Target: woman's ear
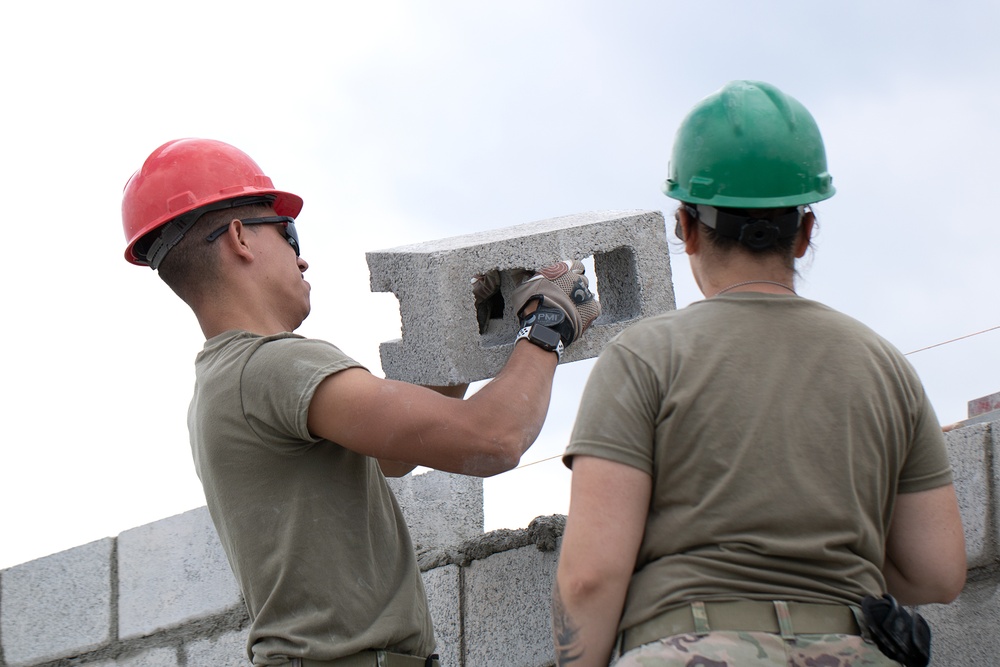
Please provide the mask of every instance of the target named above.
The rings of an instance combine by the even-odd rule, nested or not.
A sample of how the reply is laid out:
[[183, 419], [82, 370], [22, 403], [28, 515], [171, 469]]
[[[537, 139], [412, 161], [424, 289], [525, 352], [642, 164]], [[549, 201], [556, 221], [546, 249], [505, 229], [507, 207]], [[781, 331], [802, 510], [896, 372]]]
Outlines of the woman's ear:
[[698, 247], [697, 220], [691, 217], [686, 207], [681, 205], [675, 213], [676, 224], [675, 229], [675, 233], [684, 244], [685, 252], [690, 255], [697, 251]]
[[807, 208], [800, 224], [794, 248], [795, 253], [794, 255], [796, 259], [802, 258], [808, 250], [811, 244], [811, 239], [814, 228], [815, 221], [815, 217], [811, 209]]

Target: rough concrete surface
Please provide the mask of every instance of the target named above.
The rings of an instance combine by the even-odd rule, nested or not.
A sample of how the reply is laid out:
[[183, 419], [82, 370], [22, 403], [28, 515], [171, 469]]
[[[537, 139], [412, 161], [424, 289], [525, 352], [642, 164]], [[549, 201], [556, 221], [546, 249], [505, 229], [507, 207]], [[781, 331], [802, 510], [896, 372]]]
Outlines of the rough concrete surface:
[[118, 538], [120, 590], [119, 615], [119, 635], [123, 639], [144, 635], [243, 606], [240, 592], [206, 508], [202, 507], [182, 514], [124, 532]]
[[[177, 648], [172, 647], [158, 647], [120, 656], [112, 664], [116, 667], [180, 667]], [[207, 666], [212, 663], [195, 663]], [[240, 667], [246, 667], [245, 663]]]
[[1000, 633], [997, 629], [1000, 618], [1000, 579], [996, 570], [974, 573], [959, 598], [950, 605], [926, 605], [919, 608], [920, 613], [925, 616], [932, 628], [932, 652], [931, 667], [952, 667], [963, 666], [994, 667], [1000, 663]]
[[558, 557], [555, 551], [542, 552], [533, 545], [495, 554], [473, 562], [467, 568], [464, 581], [465, 611], [464, 633], [466, 665], [498, 667], [546, 667], [554, 661], [550, 628], [550, 600]]
[[422, 573], [437, 644], [436, 651], [440, 658], [441, 665], [448, 667], [462, 665], [462, 571], [457, 565], [447, 565]]
[[103, 539], [4, 570], [0, 579], [0, 634], [2, 638], [4, 662], [12, 667], [22, 667], [81, 653], [97, 648], [112, 639], [112, 556], [115, 542], [111, 539]]
[[968, 567], [973, 568], [987, 565], [997, 557], [995, 522], [996, 510], [992, 497], [995, 488], [991, 474], [993, 438], [993, 424], [973, 424], [945, 433], [965, 535]]
[[421, 474], [389, 479], [389, 484], [400, 505], [414, 545], [418, 552], [454, 545], [482, 534], [484, 527], [483, 496], [483, 479], [437, 471], [431, 471]]
[[246, 647], [248, 630], [238, 630], [224, 633], [217, 636], [195, 640], [185, 646], [186, 664], [190, 667], [201, 665], [215, 667], [248, 667], [249, 662], [247, 658]]

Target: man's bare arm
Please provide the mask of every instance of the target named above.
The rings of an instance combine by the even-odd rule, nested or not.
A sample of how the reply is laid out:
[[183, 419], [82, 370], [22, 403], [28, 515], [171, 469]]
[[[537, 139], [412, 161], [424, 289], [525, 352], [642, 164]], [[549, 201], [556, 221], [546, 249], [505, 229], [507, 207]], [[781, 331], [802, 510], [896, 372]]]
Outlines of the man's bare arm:
[[[480, 476], [490, 476], [513, 468], [538, 435], [548, 407], [557, 356], [525, 340], [516, 344], [508, 363], [496, 378], [467, 400], [447, 397], [424, 387], [375, 377], [362, 368], [352, 368], [330, 375], [318, 387], [309, 408], [308, 425], [314, 435], [328, 439], [356, 452], [382, 460], [429, 467], [450, 472]], [[392, 464], [390, 472], [400, 469]]]
[[[396, 478], [405, 476], [418, 466], [413, 464], [385, 459], [379, 459], [378, 461], [382, 474], [386, 477], [392, 477]], [[435, 391], [447, 397], [460, 399], [464, 398], [465, 394], [468, 389], [469, 384], [464, 384], [442, 386], [424, 385], [427, 389]]]

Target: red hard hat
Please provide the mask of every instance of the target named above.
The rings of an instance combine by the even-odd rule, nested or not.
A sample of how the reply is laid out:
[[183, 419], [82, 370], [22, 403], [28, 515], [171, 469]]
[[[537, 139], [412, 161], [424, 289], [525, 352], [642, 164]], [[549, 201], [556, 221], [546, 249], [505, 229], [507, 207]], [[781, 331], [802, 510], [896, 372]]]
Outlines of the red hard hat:
[[135, 265], [150, 265], [143, 252], [137, 252], [136, 244], [148, 235], [155, 234], [170, 221], [184, 214], [209, 205], [245, 197], [273, 197], [273, 206], [277, 215], [296, 217], [304, 202], [296, 195], [274, 189], [272, 181], [248, 155], [231, 145], [215, 140], [188, 138], [171, 141], [157, 148], [125, 185], [122, 204], [122, 221], [127, 244], [125, 258]]

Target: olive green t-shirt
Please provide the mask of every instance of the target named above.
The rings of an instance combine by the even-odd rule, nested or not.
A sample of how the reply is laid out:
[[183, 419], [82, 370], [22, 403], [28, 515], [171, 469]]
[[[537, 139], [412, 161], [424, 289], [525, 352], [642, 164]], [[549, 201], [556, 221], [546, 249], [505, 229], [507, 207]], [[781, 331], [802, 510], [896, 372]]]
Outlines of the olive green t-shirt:
[[255, 665], [281, 664], [293, 657], [330, 660], [373, 647], [424, 656], [433, 652], [434, 638], [424, 590], [406, 524], [376, 461], [310, 434], [306, 422], [314, 390], [328, 375], [359, 365], [333, 345], [288, 333], [265, 337], [232, 330], [208, 340], [196, 361], [196, 385], [188, 420], [195, 465], [204, 487], [209, 509], [252, 619], [247, 648]]
[[627, 464], [652, 475], [653, 494], [620, 628], [624, 630], [686, 601], [740, 598], [857, 604], [864, 595], [884, 593], [884, 545], [896, 494], [930, 489], [951, 483], [951, 471], [939, 422], [913, 369], [895, 348], [858, 322], [819, 303], [790, 295], [738, 293], [710, 299], [643, 321], [626, 330], [603, 351], [590, 375], [565, 459], [570, 466], [574, 455], [589, 455]]

